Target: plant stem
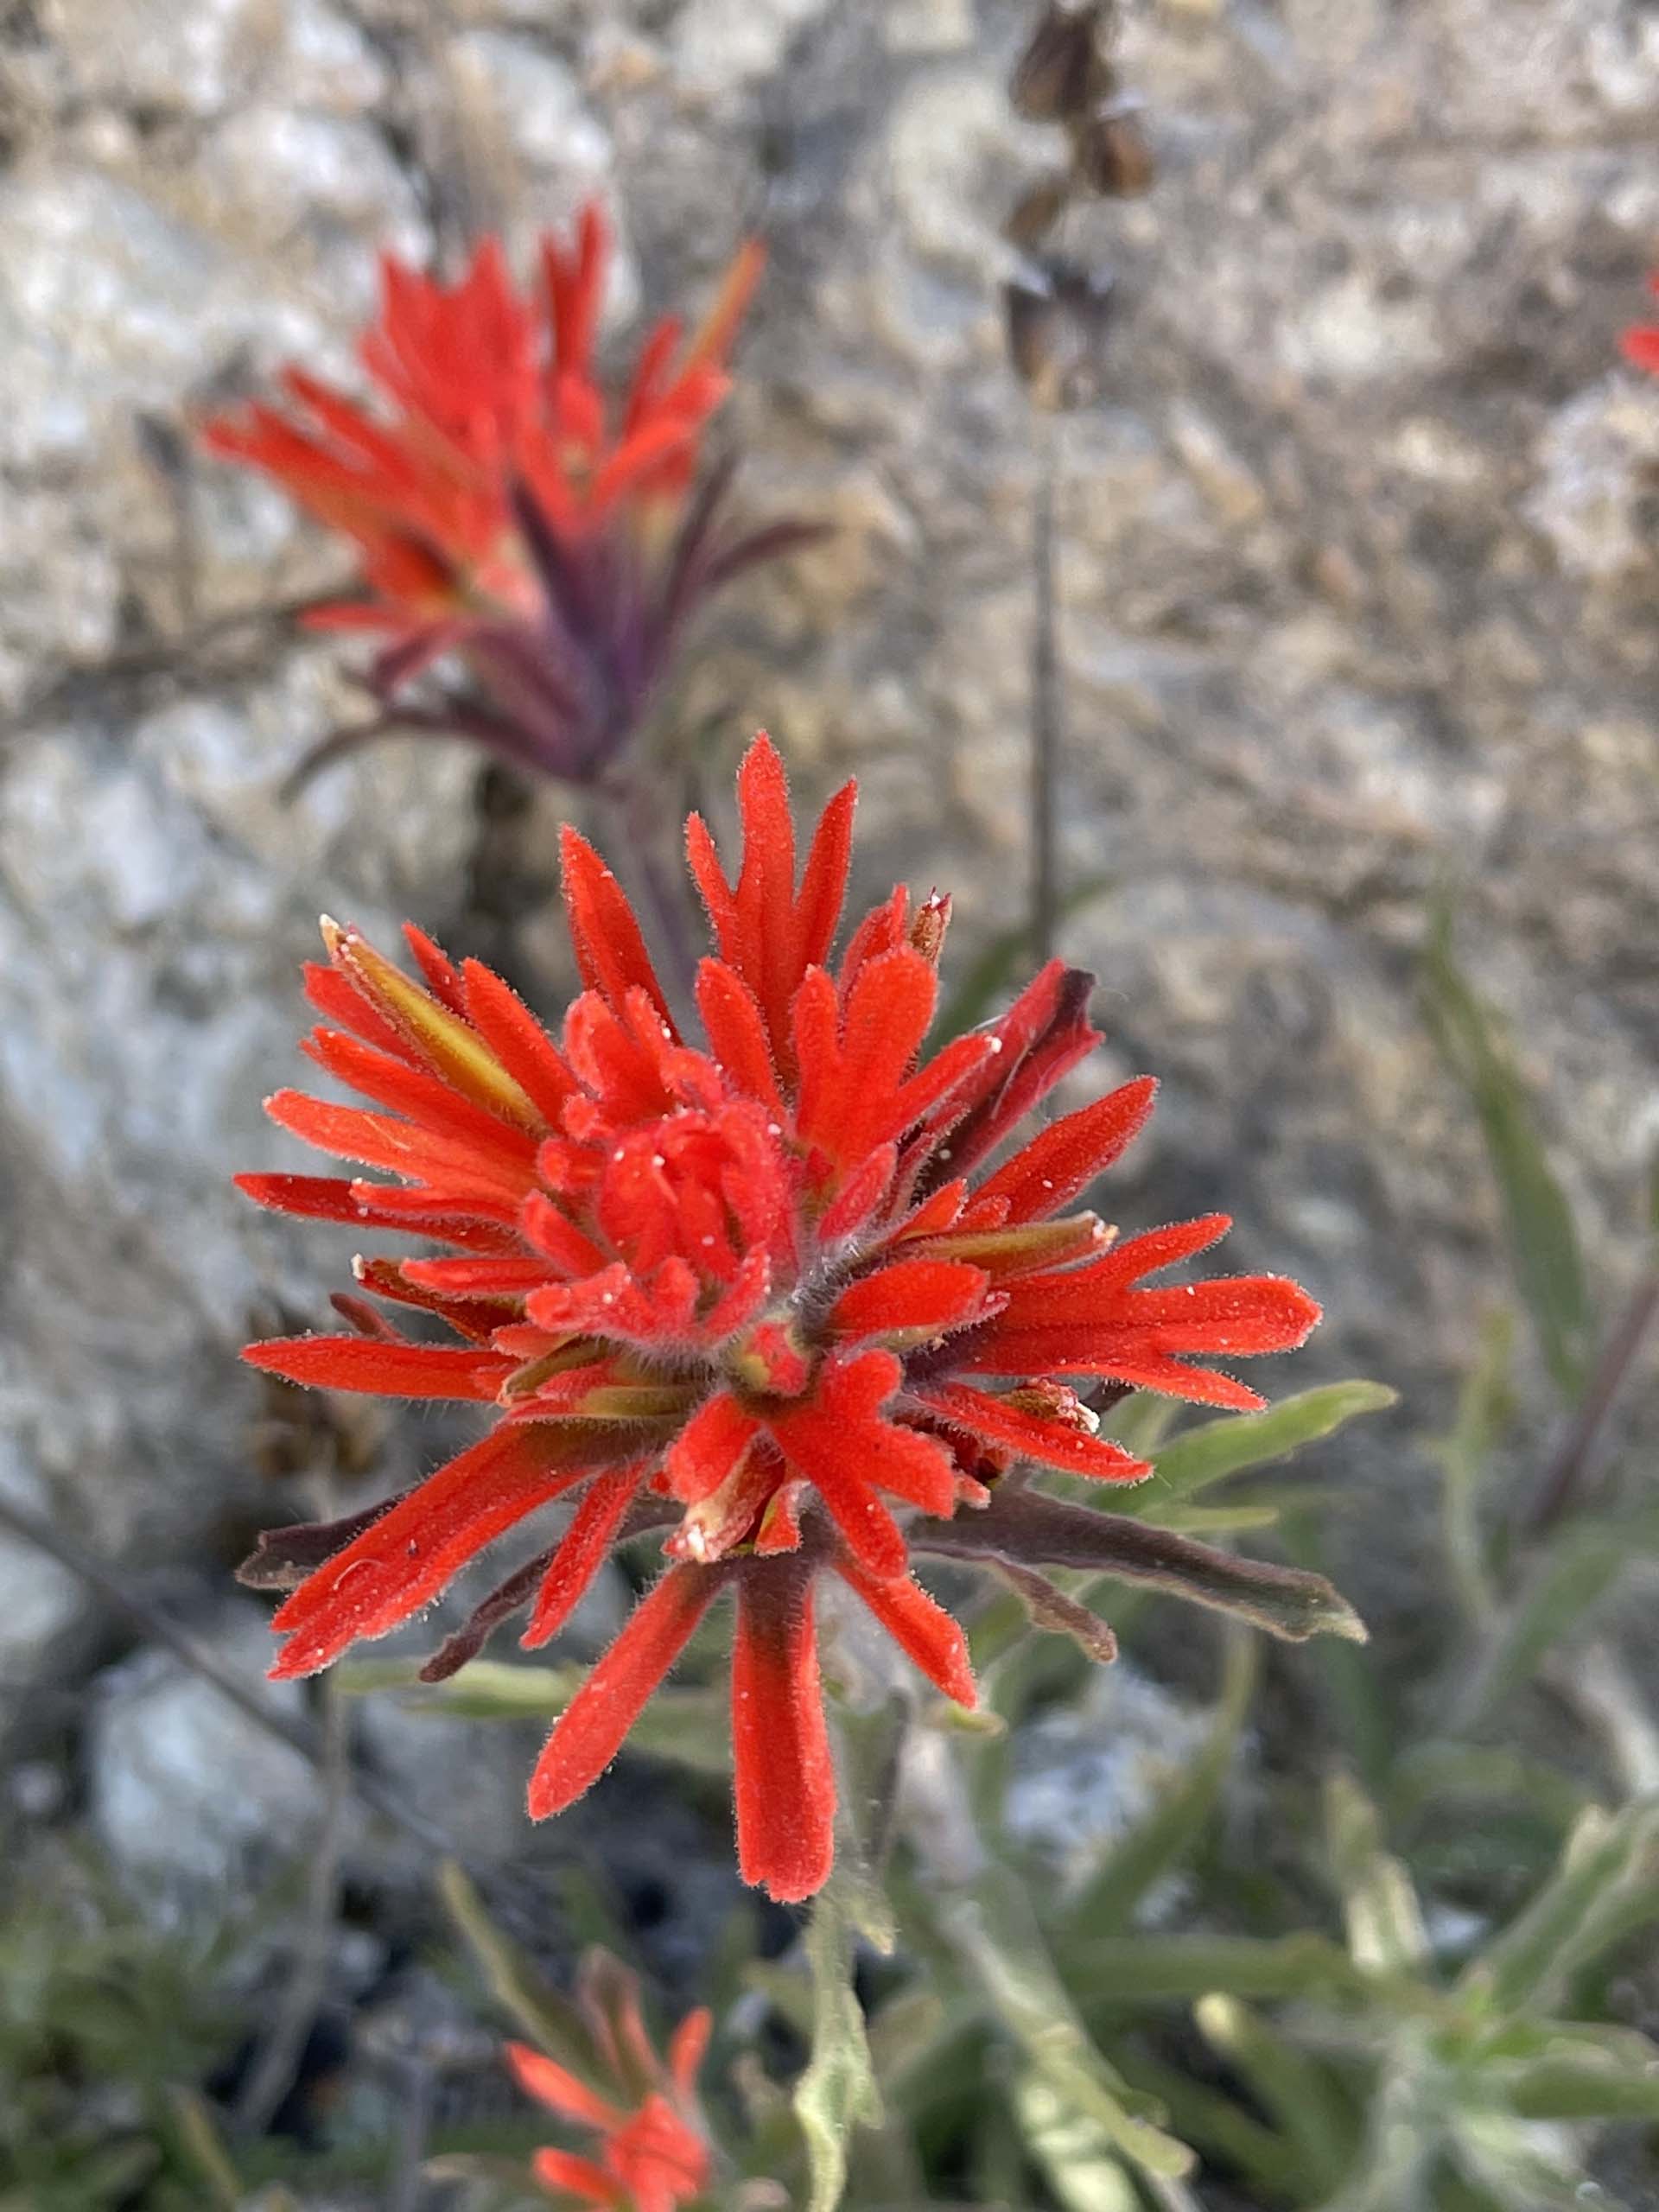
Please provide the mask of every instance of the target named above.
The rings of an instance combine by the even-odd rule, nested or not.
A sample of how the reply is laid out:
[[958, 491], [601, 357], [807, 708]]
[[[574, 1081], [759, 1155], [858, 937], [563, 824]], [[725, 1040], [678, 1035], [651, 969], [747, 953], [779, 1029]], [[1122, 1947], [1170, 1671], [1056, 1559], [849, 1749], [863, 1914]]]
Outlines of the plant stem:
[[1057, 509], [1060, 454], [1060, 426], [1057, 416], [1042, 413], [1037, 416], [1038, 470], [1033, 518], [1033, 622], [1031, 666], [1032, 723], [1030, 811], [1032, 948], [1039, 963], [1052, 956], [1059, 900], [1057, 810], [1059, 757], [1064, 738], [1065, 711], [1058, 645]]
[[663, 864], [661, 818], [650, 788], [639, 774], [601, 786], [610, 811], [619, 846], [627, 852], [655, 926], [658, 944], [665, 962], [664, 986], [673, 1009], [683, 1015], [692, 1007], [696, 964], [684, 899]]
[[1525, 1535], [1535, 1540], [1552, 1530], [1582, 1497], [1591, 1469], [1592, 1452], [1659, 1307], [1659, 1270], [1649, 1269], [1637, 1282], [1560, 1443], [1552, 1456], [1524, 1523]]

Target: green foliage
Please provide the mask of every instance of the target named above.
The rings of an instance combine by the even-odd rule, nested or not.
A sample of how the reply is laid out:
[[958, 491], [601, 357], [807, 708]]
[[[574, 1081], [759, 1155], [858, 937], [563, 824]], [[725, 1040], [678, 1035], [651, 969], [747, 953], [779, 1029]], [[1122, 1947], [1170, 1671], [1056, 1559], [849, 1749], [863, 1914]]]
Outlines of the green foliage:
[[1503, 1204], [1514, 1269], [1548, 1369], [1565, 1398], [1574, 1398], [1584, 1382], [1592, 1325], [1588, 1289], [1572, 1211], [1539, 1137], [1529, 1097], [1512, 1059], [1498, 1040], [1485, 1010], [1455, 963], [1449, 912], [1437, 916], [1424, 964], [1428, 1018], [1448, 1063], [1466, 1087], [1478, 1115]]
[[[585, 1669], [575, 1664], [529, 1665], [477, 1659], [446, 1681], [428, 1685], [418, 1681], [419, 1662], [368, 1660], [350, 1662], [337, 1669], [337, 1686], [348, 1695], [407, 1691], [409, 1710], [490, 1720], [549, 1720], [564, 1711], [584, 1679]], [[731, 1771], [730, 1730], [725, 1700], [717, 1691], [670, 1686], [659, 1690], [630, 1731], [630, 1749], [721, 1777]]]
[[191, 2212], [240, 2201], [239, 2185], [198, 2086], [232, 2055], [244, 2029], [222, 1988], [233, 1935], [226, 1930], [209, 1939], [159, 1932], [124, 1899], [89, 1858], [64, 1853], [48, 1870], [36, 1864], [14, 1870], [0, 1891], [0, 2212]]
[[867, 2035], [863, 2012], [852, 1982], [857, 1948], [861, 1936], [887, 1952], [893, 1947], [894, 1931], [887, 1903], [845, 1848], [829, 1882], [814, 1902], [804, 1947], [811, 1980], [810, 2057], [796, 2086], [793, 2103], [805, 2143], [810, 2181], [809, 2212], [835, 2212], [845, 2189], [850, 2141], [855, 2127], [880, 2125], [884, 2111]]
[[1350, 1380], [1294, 1395], [1258, 1413], [1231, 1415], [1193, 1426], [1150, 1452], [1155, 1477], [1138, 1492], [1129, 1494], [1129, 1510], [1138, 1503], [1145, 1518], [1164, 1520], [1173, 1506], [1231, 1475], [1286, 1459], [1312, 1443], [1329, 1439], [1356, 1417], [1386, 1410], [1397, 1402], [1397, 1394], [1382, 1384]]

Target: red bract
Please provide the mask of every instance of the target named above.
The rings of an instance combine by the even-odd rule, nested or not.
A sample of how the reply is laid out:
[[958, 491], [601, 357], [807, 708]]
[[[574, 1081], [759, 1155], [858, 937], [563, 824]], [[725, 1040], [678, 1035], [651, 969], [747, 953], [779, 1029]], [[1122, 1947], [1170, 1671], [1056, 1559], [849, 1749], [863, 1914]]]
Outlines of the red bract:
[[[1098, 1431], [1072, 1382], [1157, 1390], [1216, 1407], [1262, 1402], [1213, 1360], [1286, 1350], [1306, 1337], [1319, 1310], [1294, 1282], [1260, 1275], [1157, 1288], [1144, 1281], [1215, 1243], [1228, 1224], [1217, 1215], [1123, 1240], [1077, 1202], [1145, 1122], [1154, 1085], [1142, 1077], [1057, 1121], [986, 1174], [1010, 1131], [1098, 1041], [1085, 1016], [1090, 979], [1051, 963], [997, 1023], [928, 1052], [947, 903], [894, 892], [830, 960], [849, 868], [853, 786], [830, 802], [800, 873], [779, 758], [762, 737], [742, 767], [743, 865], [730, 884], [697, 817], [688, 842], [717, 946], [696, 977], [702, 1043], [681, 1034], [615, 878], [574, 830], [564, 834], [565, 902], [584, 984], [556, 1045], [491, 970], [448, 960], [411, 931], [424, 984], [413, 983], [353, 932], [325, 925], [331, 964], [312, 970], [313, 1058], [371, 1102], [356, 1109], [283, 1091], [268, 1103], [284, 1128], [399, 1180], [246, 1176], [248, 1192], [276, 1209], [435, 1239], [445, 1256], [358, 1262], [364, 1289], [441, 1318], [456, 1342], [410, 1342], [377, 1319], [370, 1334], [282, 1339], [250, 1349], [254, 1363], [302, 1383], [493, 1406], [486, 1437], [359, 1529], [268, 1539], [257, 1578], [301, 1583], [277, 1613], [281, 1677], [309, 1674], [425, 1606], [490, 1540], [559, 1497], [575, 1501], [565, 1535], [486, 1605], [428, 1671], [450, 1672], [514, 1606], [531, 1605], [526, 1644], [541, 1644], [564, 1623], [613, 1543], [660, 1526], [670, 1564], [556, 1726], [530, 1786], [532, 1813], [553, 1814], [593, 1783], [713, 1602], [734, 1598], [734, 1726], [740, 1862], [746, 1878], [790, 1900], [811, 1894], [830, 1868], [835, 1783], [818, 1688], [814, 1608], [826, 1589], [857, 1599], [942, 1693], [966, 1705], [976, 1694], [961, 1630], [909, 1574], [910, 1548], [969, 1549], [982, 1526], [988, 1561], [1029, 1567], [1052, 1554], [1020, 1548], [1017, 1462], [1121, 1484], [1148, 1470]], [[1157, 1561], [1122, 1570], [1230, 1605], [1241, 1566], [1160, 1532]], [[1067, 1562], [1105, 1541], [1109, 1516], [1048, 1499], [1045, 1545], [1070, 1515]], [[1312, 1586], [1263, 1567], [1281, 1594]]]
[[365, 405], [295, 365], [283, 372], [284, 404], [256, 404], [205, 425], [209, 449], [270, 474], [314, 517], [353, 542], [371, 596], [312, 608], [313, 626], [372, 632], [385, 640], [365, 678], [382, 712], [374, 721], [325, 741], [306, 768], [389, 728], [470, 736], [518, 764], [581, 781], [597, 776], [637, 726], [695, 607], [743, 569], [817, 533], [793, 521], [736, 537], [723, 527], [732, 467], [716, 468], [694, 493], [703, 433], [730, 389], [725, 363], [765, 257], [753, 240], [740, 250], [702, 327], [686, 343], [673, 317], [652, 330], [620, 403], [608, 402], [594, 358], [611, 240], [599, 207], [583, 208], [572, 247], [544, 238], [539, 289], [519, 292], [497, 238], [484, 240], [459, 283], [448, 287], [386, 257], [381, 315], [358, 347], [375, 400]]
[[[1659, 375], [1659, 325], [1632, 326], [1624, 333], [1621, 340], [1622, 349], [1628, 359], [1637, 365]], [[1649, 289], [1659, 296], [1659, 275], [1649, 280]]]
[[577, 1999], [586, 2064], [581, 2073], [521, 2043], [506, 2045], [507, 2063], [522, 2088], [552, 2111], [600, 2136], [595, 2158], [550, 2148], [537, 2152], [532, 2166], [537, 2179], [556, 2194], [624, 2212], [670, 2212], [704, 2191], [712, 2164], [696, 2102], [696, 2077], [708, 2044], [712, 2016], [704, 2009], [686, 2016], [671, 2038], [665, 2063], [651, 2044], [640, 2015], [637, 1980], [604, 1954], [591, 1954], [584, 1961]]

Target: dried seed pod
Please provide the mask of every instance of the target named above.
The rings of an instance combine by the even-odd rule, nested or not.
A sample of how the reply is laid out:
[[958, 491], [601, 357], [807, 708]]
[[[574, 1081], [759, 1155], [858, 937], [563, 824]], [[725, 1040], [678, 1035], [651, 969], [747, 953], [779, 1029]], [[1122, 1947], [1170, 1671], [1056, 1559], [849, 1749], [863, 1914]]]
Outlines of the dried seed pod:
[[1079, 7], [1067, 6], [1063, 0], [1052, 0], [1014, 70], [1009, 96], [1017, 115], [1036, 122], [1068, 122], [1080, 119], [1116, 89], [1116, 76], [1105, 51], [1116, 10], [1101, 0]]
[[1099, 397], [1105, 381], [1105, 359], [1112, 313], [1112, 279], [1074, 263], [1052, 257], [1033, 264], [1032, 273], [1004, 287], [1010, 359], [1036, 406], [1049, 411], [1086, 406]]
[[1077, 178], [1090, 190], [1103, 196], [1139, 197], [1149, 189], [1156, 174], [1154, 156], [1136, 114], [1121, 105], [1107, 105], [1097, 111], [1077, 133], [1074, 141]]
[[1020, 198], [1004, 226], [1004, 237], [1023, 251], [1030, 252], [1039, 247], [1070, 201], [1073, 187], [1072, 173], [1058, 172], [1034, 184]]

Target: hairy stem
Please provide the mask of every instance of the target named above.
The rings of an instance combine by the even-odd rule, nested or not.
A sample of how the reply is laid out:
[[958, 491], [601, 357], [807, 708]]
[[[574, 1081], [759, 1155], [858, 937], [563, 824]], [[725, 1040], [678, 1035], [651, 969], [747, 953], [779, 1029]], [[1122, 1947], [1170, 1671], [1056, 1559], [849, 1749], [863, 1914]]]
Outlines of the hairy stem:
[[1064, 739], [1065, 711], [1058, 644], [1057, 512], [1061, 430], [1055, 416], [1038, 416], [1039, 470], [1033, 512], [1033, 623], [1031, 664], [1032, 738], [1030, 762], [1031, 933], [1034, 955], [1040, 963], [1052, 956], [1058, 913], [1058, 795], [1059, 758]]
[[665, 863], [662, 819], [653, 791], [637, 772], [601, 787], [620, 849], [627, 855], [652, 921], [657, 944], [665, 963], [664, 987], [675, 1013], [684, 1015], [692, 1007], [696, 962], [685, 899]]

